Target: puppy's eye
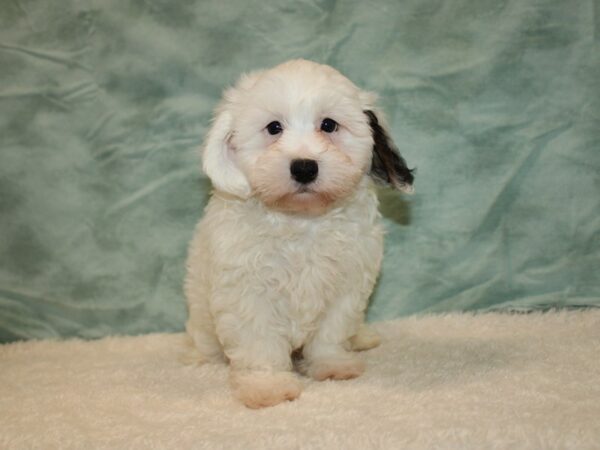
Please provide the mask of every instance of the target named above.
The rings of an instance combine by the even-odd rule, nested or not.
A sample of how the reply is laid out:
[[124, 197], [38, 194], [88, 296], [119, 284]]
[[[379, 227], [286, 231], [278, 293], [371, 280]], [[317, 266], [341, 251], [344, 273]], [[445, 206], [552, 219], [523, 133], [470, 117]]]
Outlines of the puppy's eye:
[[330, 133], [337, 131], [338, 127], [338, 123], [334, 120], [330, 118], [325, 118], [322, 122], [320, 128], [323, 132]]
[[274, 121], [270, 123], [265, 127], [270, 135], [276, 135], [282, 132], [283, 128], [280, 122], [276, 121]]

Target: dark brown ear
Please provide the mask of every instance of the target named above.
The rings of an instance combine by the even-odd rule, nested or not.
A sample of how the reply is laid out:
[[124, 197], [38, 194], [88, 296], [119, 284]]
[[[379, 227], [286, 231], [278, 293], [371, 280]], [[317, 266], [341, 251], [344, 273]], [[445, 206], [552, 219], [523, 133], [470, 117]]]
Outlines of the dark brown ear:
[[374, 143], [370, 176], [378, 183], [406, 192], [412, 192], [412, 186], [414, 178], [413, 174], [414, 170], [408, 168], [404, 159], [400, 154], [390, 137], [380, 124], [377, 117], [374, 112], [370, 110], [364, 111], [368, 118], [372, 133]]

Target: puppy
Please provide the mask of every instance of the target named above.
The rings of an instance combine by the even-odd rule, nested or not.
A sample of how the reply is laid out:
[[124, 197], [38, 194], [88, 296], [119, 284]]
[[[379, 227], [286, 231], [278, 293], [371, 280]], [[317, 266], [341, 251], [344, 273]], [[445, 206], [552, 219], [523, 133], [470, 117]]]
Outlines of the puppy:
[[192, 361], [229, 361], [230, 380], [235, 396], [250, 408], [270, 406], [299, 397], [303, 386], [292, 370], [295, 364], [300, 372], [317, 380], [357, 378], [364, 370], [364, 363], [352, 351], [377, 346], [380, 338], [363, 324], [365, 308], [379, 272], [383, 251], [383, 230], [380, 223], [374, 181], [408, 192], [412, 189], [413, 175], [397, 151], [374, 109], [375, 96], [356, 87], [353, 83], [331, 67], [304, 60], [292, 60], [271, 69], [242, 76], [235, 86], [225, 92], [205, 142], [203, 153], [203, 168], [215, 188], [190, 246], [185, 287], [189, 313], [186, 329], [193, 347]]

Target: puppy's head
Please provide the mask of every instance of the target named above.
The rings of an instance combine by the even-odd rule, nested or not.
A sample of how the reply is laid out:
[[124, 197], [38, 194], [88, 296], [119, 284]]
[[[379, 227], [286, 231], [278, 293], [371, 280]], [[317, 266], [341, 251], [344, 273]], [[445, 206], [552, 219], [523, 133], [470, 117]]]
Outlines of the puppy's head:
[[360, 90], [351, 82], [331, 67], [303, 60], [294, 60], [268, 70], [243, 76], [234, 87], [226, 91], [206, 140], [203, 155], [203, 167], [216, 189], [243, 198], [256, 197], [268, 207], [284, 211], [317, 214], [321, 213], [348, 196], [354, 191], [363, 177], [370, 176], [379, 182], [401, 190], [411, 190], [413, 175], [398, 152], [373, 109], [374, 95]]

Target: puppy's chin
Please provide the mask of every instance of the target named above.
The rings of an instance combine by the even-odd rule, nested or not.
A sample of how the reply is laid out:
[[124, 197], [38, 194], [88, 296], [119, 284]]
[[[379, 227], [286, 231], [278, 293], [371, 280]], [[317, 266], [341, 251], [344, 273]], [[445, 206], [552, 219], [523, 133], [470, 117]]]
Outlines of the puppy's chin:
[[301, 189], [294, 192], [288, 193], [276, 199], [263, 202], [269, 207], [278, 210], [282, 212], [298, 214], [314, 216], [321, 215], [331, 209], [338, 199], [334, 194], [305, 189]]

